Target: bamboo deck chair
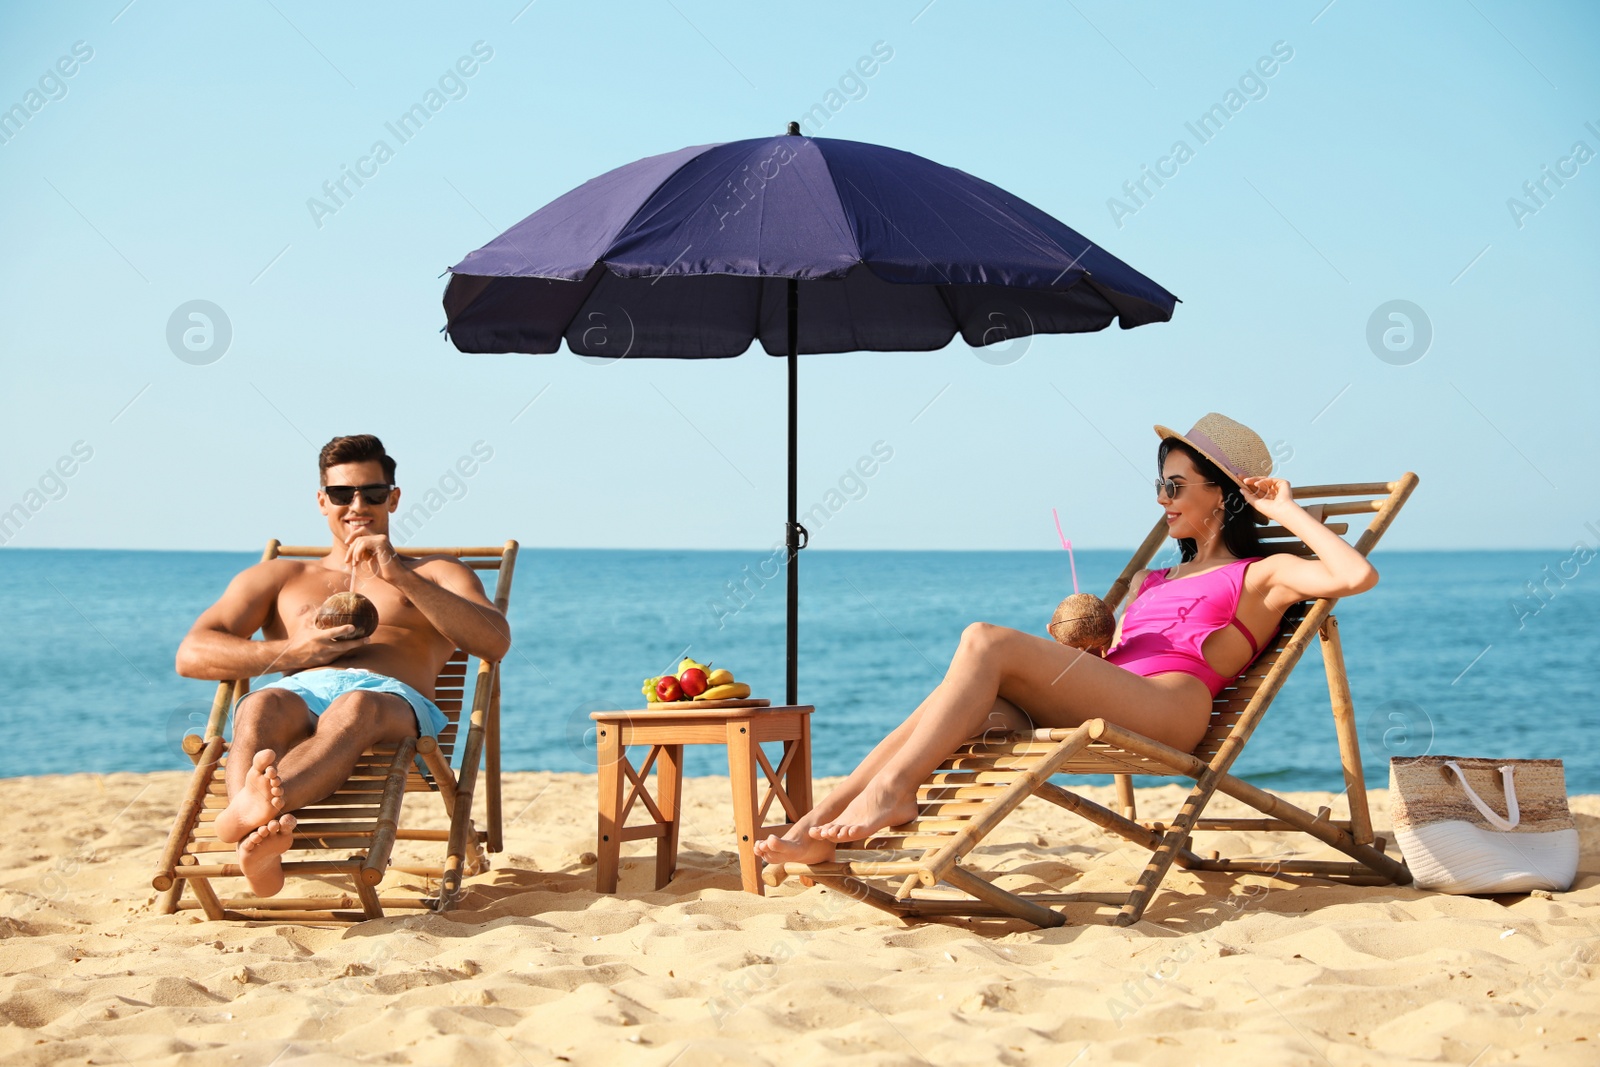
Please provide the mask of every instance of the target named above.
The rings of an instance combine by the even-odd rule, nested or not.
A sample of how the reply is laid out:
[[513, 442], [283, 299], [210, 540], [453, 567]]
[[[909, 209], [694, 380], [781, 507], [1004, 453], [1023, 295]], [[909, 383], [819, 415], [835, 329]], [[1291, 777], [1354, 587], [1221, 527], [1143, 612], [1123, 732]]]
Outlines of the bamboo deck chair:
[[[1087, 903], [1116, 911], [1096, 919], [1123, 927], [1138, 922], [1174, 861], [1189, 870], [1309, 875], [1366, 884], [1406, 884], [1411, 878], [1403, 863], [1385, 854], [1385, 842], [1373, 834], [1357, 738], [1356, 722], [1331, 598], [1293, 605], [1256, 660], [1215, 698], [1209, 728], [1193, 752], [1182, 752], [1099, 718], [1070, 729], [1043, 729], [990, 742], [970, 741], [936, 769], [918, 791], [918, 818], [885, 830], [849, 849], [890, 850], [893, 856], [853, 858], [844, 850], [829, 864], [770, 864], [762, 874], [768, 886], [778, 886], [790, 874], [824, 884], [906, 919], [964, 916], [1017, 917], [1037, 926], [1063, 926], [1068, 920], [1056, 905]], [[1037, 795], [1151, 851], [1151, 859], [1126, 893], [1014, 893], [1001, 889], [963, 865], [962, 860], [1026, 798]], [[1228, 773], [1286, 679], [1314, 638], [1319, 640], [1347, 793], [1349, 817], [1333, 820], [1327, 807], [1310, 813]], [[1295, 487], [1292, 496], [1329, 529], [1344, 536], [1348, 523], [1327, 521], [1335, 516], [1373, 514], [1353, 547], [1367, 556], [1394, 519], [1419, 479], [1409, 471], [1395, 481]], [[1220, 831], [1300, 831], [1351, 857], [1351, 861], [1228, 859], [1194, 850], [1192, 833]], [[1171, 821], [1139, 820], [1131, 779], [1133, 774], [1192, 778], [1194, 786]], [[1166, 522], [1159, 520], [1107, 593], [1106, 602], [1114, 611], [1167, 536]], [[1113, 810], [1049, 781], [1054, 774], [1114, 774], [1119, 810]], [[1262, 818], [1202, 818], [1207, 802], [1219, 791], [1262, 812]], [[1264, 550], [1315, 557], [1302, 541], [1278, 525], [1261, 529]]]
[[[295, 921], [356, 921], [383, 916], [385, 908], [448, 910], [460, 897], [461, 878], [487, 868], [487, 854], [502, 850], [499, 730], [499, 663], [477, 662], [466, 736], [458, 770], [451, 768], [467, 686], [469, 656], [459, 648], [452, 653], [436, 679], [435, 701], [449, 722], [439, 736], [376, 746], [364, 753], [350, 778], [331, 796], [297, 811], [294, 842], [283, 861], [286, 876], [351, 882], [352, 890], [339, 895], [220, 898], [212, 880], [242, 878], [232, 845], [216, 840], [212, 824], [228, 799], [223, 775], [228, 754], [222, 731], [232, 708], [249, 692], [250, 679], [219, 682], [204, 736], [187, 735], [182, 745], [196, 765], [153, 879], [162, 913], [198, 908], [210, 919], [281, 919]], [[513, 539], [500, 547], [398, 549], [404, 557], [451, 555], [475, 570], [496, 572], [490, 596], [502, 613], [507, 607], [518, 544]], [[393, 869], [438, 887], [434, 895], [384, 896], [381, 888], [396, 841], [440, 842], [445, 850], [441, 866], [394, 865]], [[405, 797], [412, 793], [435, 793], [449, 817], [449, 830], [410, 828], [403, 824]], [[321, 558], [330, 550], [322, 547], [287, 547], [272, 539], [261, 558]], [[484, 773], [485, 829], [475, 828], [473, 813], [480, 767]], [[195, 899], [181, 899], [187, 884]]]

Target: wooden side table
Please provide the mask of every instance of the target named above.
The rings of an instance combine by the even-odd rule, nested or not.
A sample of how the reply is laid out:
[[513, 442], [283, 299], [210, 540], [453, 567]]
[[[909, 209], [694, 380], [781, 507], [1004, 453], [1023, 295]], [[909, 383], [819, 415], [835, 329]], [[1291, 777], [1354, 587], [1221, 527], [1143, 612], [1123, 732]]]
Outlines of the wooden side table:
[[[621, 843], [630, 840], [656, 838], [656, 889], [663, 888], [675, 873], [680, 820], [683, 746], [691, 744], [726, 744], [743, 890], [760, 895], [764, 893], [752, 845], [775, 798], [792, 823], [812, 807], [809, 719], [814, 706], [767, 706], [768, 701], [743, 701], [681, 702], [647, 709], [590, 713], [597, 725], [599, 789], [597, 892], [614, 893], [617, 887]], [[775, 769], [759, 746], [762, 741], [783, 741], [783, 754]], [[631, 827], [625, 824], [636, 801], [641, 801], [653, 821]], [[627, 759], [628, 746], [649, 745], [648, 755], [637, 768]], [[656, 772], [656, 794], [653, 798], [645, 784], [653, 765]], [[766, 793], [758, 802], [757, 767], [765, 777]], [[633, 786], [624, 801], [624, 784]]]

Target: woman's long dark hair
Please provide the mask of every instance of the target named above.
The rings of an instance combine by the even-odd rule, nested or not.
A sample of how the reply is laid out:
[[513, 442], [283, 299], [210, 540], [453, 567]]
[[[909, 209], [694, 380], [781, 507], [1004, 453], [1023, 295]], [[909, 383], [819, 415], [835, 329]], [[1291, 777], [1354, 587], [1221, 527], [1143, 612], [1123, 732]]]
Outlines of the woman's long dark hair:
[[[1260, 517], [1244, 498], [1236, 483], [1215, 464], [1194, 449], [1173, 438], [1164, 438], [1158, 449], [1158, 476], [1164, 468], [1165, 459], [1171, 451], [1177, 450], [1189, 457], [1205, 480], [1215, 482], [1222, 490], [1225, 515], [1221, 533], [1222, 543], [1235, 558], [1259, 557], [1269, 553], [1259, 542]], [[1184, 538], [1178, 540], [1181, 562], [1188, 562], [1195, 557], [1197, 550], [1194, 538]]]

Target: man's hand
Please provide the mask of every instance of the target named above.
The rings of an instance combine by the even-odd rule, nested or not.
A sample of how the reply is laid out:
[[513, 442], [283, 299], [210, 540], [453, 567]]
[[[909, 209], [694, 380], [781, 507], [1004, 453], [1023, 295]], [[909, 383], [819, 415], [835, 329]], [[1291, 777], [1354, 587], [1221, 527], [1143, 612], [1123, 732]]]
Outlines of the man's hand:
[[385, 534], [366, 534], [352, 539], [346, 546], [347, 557], [353, 567], [364, 562], [369, 566], [369, 574], [392, 584], [398, 579], [403, 580], [410, 573], [405, 567], [399, 554]]
[[308, 614], [305, 624], [289, 640], [280, 657], [276, 670], [293, 671], [327, 665], [341, 658], [349, 652], [370, 642], [370, 636], [356, 637], [357, 628], [351, 624], [324, 629], [316, 627]]

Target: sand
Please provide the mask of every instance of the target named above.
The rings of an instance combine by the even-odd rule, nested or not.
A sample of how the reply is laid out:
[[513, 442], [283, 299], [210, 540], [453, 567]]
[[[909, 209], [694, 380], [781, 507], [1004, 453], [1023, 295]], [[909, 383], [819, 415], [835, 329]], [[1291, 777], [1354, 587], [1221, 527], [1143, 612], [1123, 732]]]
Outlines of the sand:
[[[1595, 1064], [1600, 1056], [1600, 796], [1573, 799], [1584, 842], [1583, 872], [1571, 893], [1482, 899], [1263, 876], [1172, 875], [1142, 923], [1127, 929], [1082, 924], [1043, 931], [995, 921], [909, 925], [828, 891], [791, 882], [764, 899], [739, 892], [726, 779], [688, 780], [678, 879], [656, 893], [649, 845], [626, 845], [620, 894], [593, 892], [595, 780], [578, 774], [517, 773], [506, 777], [507, 847], [451, 916], [406, 913], [353, 926], [204, 922], [193, 912], [159, 915], [149, 881], [185, 775], [70, 775], [0, 780], [0, 1063], [23, 1064], [641, 1064], [1086, 1064], [1119, 1062], [1260, 1064], [1473, 1063]], [[1030, 801], [978, 853], [1013, 886], [1040, 879], [1094, 890], [1136, 875], [1143, 856], [1055, 808]], [[1212, 846], [1278, 856], [1267, 840], [1220, 833]], [[1175, 786], [1140, 792], [1141, 810], [1152, 815], [1180, 795]], [[1375, 819], [1387, 827], [1384, 792], [1374, 791]], [[1327, 797], [1291, 794], [1308, 808]]]

